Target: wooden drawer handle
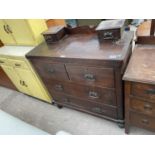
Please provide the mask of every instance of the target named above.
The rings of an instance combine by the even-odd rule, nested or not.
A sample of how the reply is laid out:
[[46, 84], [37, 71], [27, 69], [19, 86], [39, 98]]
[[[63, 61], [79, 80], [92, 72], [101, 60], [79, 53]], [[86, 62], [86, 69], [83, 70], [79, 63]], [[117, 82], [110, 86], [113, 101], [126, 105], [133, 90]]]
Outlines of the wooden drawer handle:
[[152, 106], [149, 104], [144, 104], [144, 109], [148, 110], [152, 110]]
[[4, 63], [5, 62], [0, 60], [0, 63]]
[[149, 123], [150, 122], [146, 119], [142, 119], [141, 122], [144, 124], [148, 125]]
[[94, 99], [98, 99], [99, 97], [98, 93], [93, 91], [90, 91], [89, 93], [89, 97]]
[[20, 67], [22, 65], [18, 64], [15, 64], [15, 66]]
[[63, 91], [63, 86], [60, 84], [56, 85], [55, 84], [55, 89], [59, 91]]
[[145, 91], [147, 94], [155, 94], [155, 89], [149, 89]]
[[92, 74], [85, 74], [84, 77], [86, 80], [95, 81], [95, 76]]

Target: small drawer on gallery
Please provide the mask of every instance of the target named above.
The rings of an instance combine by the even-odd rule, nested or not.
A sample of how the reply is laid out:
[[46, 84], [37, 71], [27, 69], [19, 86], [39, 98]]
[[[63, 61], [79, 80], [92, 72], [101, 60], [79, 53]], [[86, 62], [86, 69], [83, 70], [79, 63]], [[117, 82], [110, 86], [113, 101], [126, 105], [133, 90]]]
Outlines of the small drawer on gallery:
[[71, 80], [76, 82], [83, 83], [87, 84], [94, 85], [102, 87], [114, 88], [114, 73], [112, 68], [98, 68], [94, 67], [78, 66], [70, 65], [66, 65], [66, 68], [68, 73]]
[[130, 100], [130, 108], [135, 111], [140, 112], [144, 114], [149, 115], [155, 117], [155, 103], [152, 103], [148, 102], [138, 99], [137, 99], [133, 97], [131, 97]]

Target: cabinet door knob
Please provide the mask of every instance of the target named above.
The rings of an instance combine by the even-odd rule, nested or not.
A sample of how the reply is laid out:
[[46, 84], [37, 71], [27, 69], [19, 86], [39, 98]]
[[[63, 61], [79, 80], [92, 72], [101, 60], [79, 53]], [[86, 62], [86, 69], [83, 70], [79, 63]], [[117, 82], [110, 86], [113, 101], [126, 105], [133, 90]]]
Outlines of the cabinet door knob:
[[89, 91], [89, 97], [94, 99], [98, 99], [99, 97], [98, 93], [93, 91]]
[[4, 31], [9, 34], [9, 32], [6, 27], [6, 25], [3, 25]]
[[95, 76], [92, 74], [85, 74], [84, 77], [86, 80], [95, 81]]
[[9, 33], [12, 33], [12, 30], [11, 30], [9, 25], [6, 25], [6, 27]]
[[5, 62], [0, 60], [0, 63], [4, 63]]
[[18, 66], [22, 66], [19, 64], [15, 64], [15, 66], [20, 67]]

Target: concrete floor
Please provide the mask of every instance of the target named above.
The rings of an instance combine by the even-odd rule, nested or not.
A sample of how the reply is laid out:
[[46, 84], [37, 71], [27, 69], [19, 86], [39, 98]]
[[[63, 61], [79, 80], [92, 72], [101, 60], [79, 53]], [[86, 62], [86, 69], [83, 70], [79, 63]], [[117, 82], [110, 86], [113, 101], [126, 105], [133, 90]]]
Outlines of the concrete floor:
[[[24, 121], [45, 131], [51, 134], [55, 134], [57, 132], [61, 130], [63, 130], [70, 133], [74, 135], [121, 135], [125, 134], [124, 129], [120, 129], [117, 125], [117, 124], [110, 121], [93, 116], [74, 110], [66, 108], [58, 109], [58, 108], [54, 106], [41, 101], [23, 94], [6, 88], [0, 87], [0, 109]], [[141, 129], [132, 127], [131, 130], [130, 134], [136, 135], [140, 134], [144, 135], [149, 134], [154, 134], [154, 133]]]

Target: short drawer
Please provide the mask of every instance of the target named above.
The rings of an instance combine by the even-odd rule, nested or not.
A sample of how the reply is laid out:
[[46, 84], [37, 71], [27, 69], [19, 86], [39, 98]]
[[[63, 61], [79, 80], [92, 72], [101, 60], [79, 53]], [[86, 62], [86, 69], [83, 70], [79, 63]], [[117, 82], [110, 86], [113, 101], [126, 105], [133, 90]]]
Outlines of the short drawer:
[[44, 61], [32, 59], [31, 61], [33, 65], [41, 77], [46, 80], [57, 79], [65, 80], [69, 80], [68, 77], [64, 64], [54, 63], [53, 63], [49, 61]]
[[64, 82], [53, 80], [51, 81], [47, 85], [47, 86], [52, 95], [54, 92], [58, 92], [71, 95], [77, 97], [85, 99], [91, 101], [99, 102], [110, 105], [116, 105], [115, 101], [116, 102], [114, 90], [110, 89], [102, 88], [98, 87], [94, 87], [83, 85], [77, 84], [70, 82]]
[[133, 111], [134, 110], [138, 112], [142, 112], [141, 113], [155, 117], [155, 103], [152, 103], [148, 102], [138, 99], [131, 97], [130, 100], [130, 107]]
[[77, 82], [84, 83], [92, 85], [95, 85], [103, 87], [114, 88], [114, 73], [112, 68], [98, 68], [92, 67], [78, 66], [70, 65], [66, 65], [66, 68], [68, 73], [71, 80]]
[[84, 109], [84, 110], [92, 112], [97, 114], [104, 115], [109, 117], [116, 118], [117, 116], [117, 111], [115, 107], [112, 107], [105, 105], [97, 103], [84, 100], [79, 99], [65, 95], [60, 94], [56, 93], [53, 94], [53, 96], [55, 101], [59, 103], [68, 106], [66, 105], [71, 106], [74, 108], [75, 107], [79, 109]]
[[149, 129], [150, 130], [155, 131], [155, 118], [151, 117], [141, 114], [131, 112], [130, 115], [130, 122], [131, 124], [141, 128]]
[[6, 58], [0, 58], [0, 65], [7, 65], [8, 63]]
[[131, 86], [131, 94], [135, 96], [140, 97], [144, 99], [150, 100], [155, 102], [155, 85], [144, 84], [140, 83], [132, 83]]
[[24, 69], [28, 69], [29, 67], [28, 66], [24, 60], [23, 61], [21, 60], [8, 59], [8, 64], [14, 67], [23, 68]]

